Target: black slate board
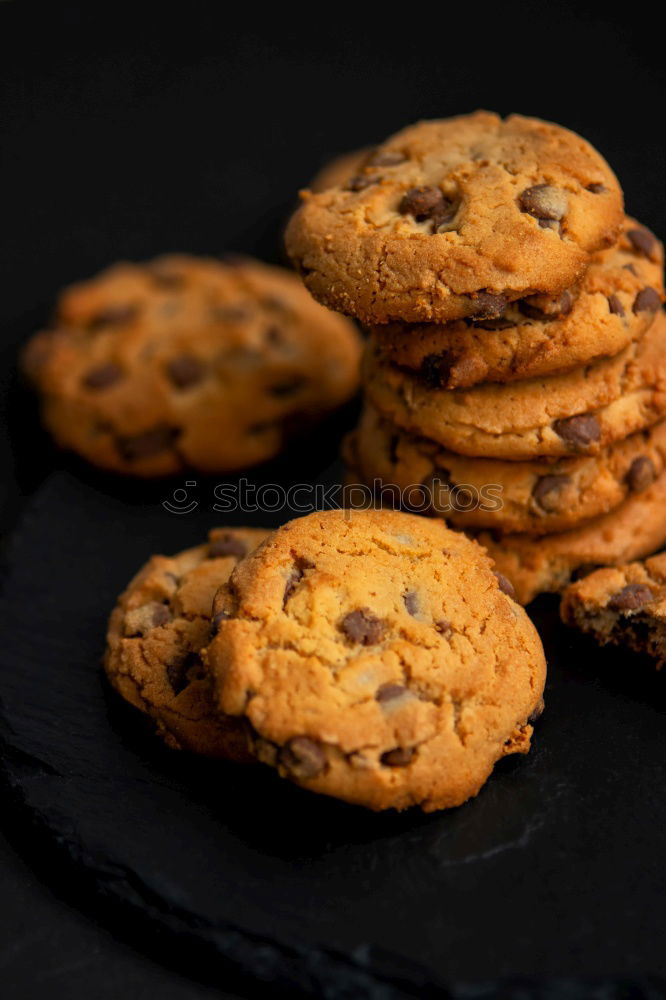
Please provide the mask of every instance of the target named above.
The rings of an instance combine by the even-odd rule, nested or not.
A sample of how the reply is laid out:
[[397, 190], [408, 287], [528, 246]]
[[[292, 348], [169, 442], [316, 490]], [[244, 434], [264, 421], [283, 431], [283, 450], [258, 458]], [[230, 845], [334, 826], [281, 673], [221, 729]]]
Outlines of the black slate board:
[[[172, 485], [115, 485], [61, 471], [48, 478], [30, 503], [10, 549], [1, 617], [0, 720], [5, 778], [19, 807], [95, 891], [95, 910], [107, 920], [136, 921], [136, 946], [156, 928], [177, 939], [179, 963], [224, 985], [232, 974], [254, 977], [272, 990], [336, 997], [438, 996], [446, 986], [452, 996], [590, 995], [576, 980], [594, 978], [599, 996], [624, 996], [622, 981], [632, 981], [635, 995], [660, 995], [666, 973], [663, 846], [666, 827], [664, 681], [640, 658], [618, 651], [604, 653], [558, 624], [556, 599], [545, 597], [531, 606], [550, 660], [547, 705], [530, 757], [504, 761], [478, 798], [448, 813], [425, 817], [417, 813], [377, 815], [307, 794], [258, 767], [246, 769], [191, 758], [164, 749], [139, 717], [106, 688], [99, 669], [106, 617], [117, 593], [149, 552], [172, 552], [198, 541], [217, 520], [207, 484], [199, 483], [200, 508], [192, 515], [176, 516], [160, 507]], [[260, 522], [260, 516], [234, 515], [234, 523]], [[287, 518], [284, 513], [262, 518], [269, 526]]]

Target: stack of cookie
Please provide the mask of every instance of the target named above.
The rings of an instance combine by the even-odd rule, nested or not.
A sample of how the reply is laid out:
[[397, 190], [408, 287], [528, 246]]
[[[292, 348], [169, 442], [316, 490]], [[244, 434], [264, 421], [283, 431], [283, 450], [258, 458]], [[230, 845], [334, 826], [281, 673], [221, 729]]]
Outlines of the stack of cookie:
[[409, 127], [358, 159], [351, 177], [349, 161], [319, 177], [316, 193], [307, 192], [287, 231], [287, 247], [309, 290], [323, 303], [357, 318], [370, 329], [364, 368], [365, 407], [359, 426], [345, 446], [351, 478], [374, 488], [382, 500], [438, 516], [479, 536], [524, 603], [541, 591], [558, 590], [589, 564], [615, 564], [650, 553], [666, 541], [666, 518], [660, 509], [666, 497], [666, 367], [662, 245], [643, 225], [624, 216], [622, 192], [609, 166], [587, 142], [565, 129], [533, 119], [481, 113]]

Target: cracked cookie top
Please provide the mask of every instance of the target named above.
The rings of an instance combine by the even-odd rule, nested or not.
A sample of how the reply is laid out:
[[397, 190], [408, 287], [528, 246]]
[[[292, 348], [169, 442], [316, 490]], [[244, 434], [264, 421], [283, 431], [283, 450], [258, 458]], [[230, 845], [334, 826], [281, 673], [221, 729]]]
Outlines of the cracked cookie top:
[[111, 684], [130, 703], [153, 718], [168, 745], [214, 756], [240, 760], [249, 759], [244, 728], [237, 719], [226, 718], [215, 711], [209, 679], [201, 658], [202, 648], [208, 643], [214, 623], [212, 609], [214, 594], [228, 579], [236, 564], [265, 539], [270, 532], [259, 529], [234, 528], [211, 530], [207, 543], [170, 557], [154, 555], [134, 578], [119, 599], [109, 621], [104, 667]]
[[428, 811], [459, 804], [478, 791], [500, 756], [529, 750], [532, 720], [540, 708], [545, 674], [543, 650], [535, 628], [511, 596], [510, 582], [496, 575], [485, 552], [472, 541], [437, 522], [393, 511], [335, 511], [312, 514], [286, 524], [237, 568], [215, 601], [219, 628], [206, 654], [222, 712], [247, 719], [252, 728], [254, 753], [285, 776], [310, 789], [377, 809], [419, 806]]
[[360, 340], [354, 325], [314, 303], [294, 274], [243, 257], [226, 261], [169, 255], [144, 264], [118, 264], [93, 279], [66, 290], [58, 301], [53, 328], [33, 337], [24, 353], [23, 366], [42, 396], [44, 421], [59, 443], [103, 468], [138, 476], [168, 475], [190, 468], [211, 473], [239, 470], [276, 456], [294, 431], [348, 400], [357, 388]]
[[456, 118], [418, 123], [399, 132], [372, 152], [353, 176], [323, 190], [303, 192], [303, 202], [290, 221], [286, 235], [287, 250], [313, 296], [325, 304], [371, 325], [389, 322], [443, 322], [466, 317], [485, 319], [500, 315], [509, 301], [535, 294], [558, 294], [573, 285], [587, 268], [589, 254], [612, 244], [623, 221], [623, 199], [619, 184], [607, 163], [585, 140], [560, 126], [516, 115], [505, 118], [481, 111]]

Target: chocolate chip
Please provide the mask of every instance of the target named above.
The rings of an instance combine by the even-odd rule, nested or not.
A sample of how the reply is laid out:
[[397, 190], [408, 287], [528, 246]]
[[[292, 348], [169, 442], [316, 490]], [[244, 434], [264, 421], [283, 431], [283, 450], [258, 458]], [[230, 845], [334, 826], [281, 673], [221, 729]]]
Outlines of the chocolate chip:
[[410, 764], [415, 752], [414, 748], [403, 748], [399, 747], [386, 752], [381, 755], [381, 763], [386, 766], [391, 767], [404, 767]]
[[152, 611], [152, 623], [155, 627], [164, 625], [172, 620], [172, 615], [170, 610], [167, 605], [155, 603], [154, 609]]
[[159, 287], [166, 289], [175, 289], [181, 287], [184, 283], [185, 277], [183, 273], [174, 269], [173, 266], [155, 264], [150, 267], [150, 272], [153, 282]]
[[320, 744], [311, 738], [304, 736], [291, 738], [281, 750], [279, 754], [280, 763], [295, 777], [303, 779], [316, 777], [324, 771], [326, 766], [326, 758], [325, 753]]
[[441, 388], [446, 387], [451, 371], [452, 363], [452, 359], [449, 352], [442, 352], [440, 353], [427, 355], [423, 359], [420, 370], [420, 377], [425, 384], [432, 388]]
[[165, 625], [172, 620], [172, 615], [169, 607], [165, 604], [154, 601], [146, 604], [127, 613], [125, 624], [125, 634], [129, 637], [142, 636], [154, 628]]
[[99, 365], [89, 370], [82, 380], [85, 387], [94, 390], [106, 388], [112, 385], [121, 379], [123, 375], [123, 370], [118, 364], [111, 362]]
[[166, 669], [167, 678], [172, 689], [175, 695], [179, 694], [188, 687], [191, 682], [189, 674], [193, 667], [197, 667], [201, 668], [202, 664], [200, 656], [191, 652], [182, 657], [167, 664]]
[[530, 318], [541, 321], [549, 321], [558, 318], [571, 312], [574, 302], [574, 295], [567, 289], [554, 299], [542, 296], [531, 296], [519, 301], [518, 306], [521, 312]]
[[606, 298], [608, 298], [609, 310], [611, 314], [615, 314], [624, 317], [625, 311], [621, 301], [617, 295], [612, 294]]
[[529, 716], [527, 720], [528, 724], [534, 725], [538, 720], [544, 712], [545, 706], [543, 697], [538, 704]]
[[263, 296], [260, 303], [266, 308], [280, 312], [290, 312], [290, 305], [288, 301], [276, 294], [273, 293], [268, 295]]
[[307, 383], [307, 379], [302, 376], [296, 376], [272, 385], [268, 387], [268, 392], [273, 396], [277, 398], [281, 398], [294, 395], [303, 389]]
[[446, 225], [452, 221], [456, 214], [458, 209], [458, 203], [445, 199], [441, 206], [432, 213], [431, 217], [433, 225], [433, 231], [437, 232], [441, 227]]
[[88, 323], [89, 328], [94, 329], [98, 329], [106, 326], [126, 324], [135, 318], [138, 313], [138, 307], [134, 304], [120, 304], [116, 305], [110, 305], [106, 307], [91, 318]]
[[302, 579], [306, 570], [314, 568], [314, 564], [308, 560], [298, 556], [295, 561], [294, 565], [287, 579], [283, 600], [283, 607], [285, 606]]
[[515, 591], [513, 585], [508, 579], [508, 578], [498, 571], [495, 571], [494, 574], [497, 579], [500, 591], [513, 599], [515, 596]]
[[388, 683], [381, 686], [377, 691], [375, 697], [378, 703], [384, 703], [400, 697], [406, 693], [408, 689], [402, 685], [392, 683]]
[[195, 384], [202, 380], [204, 373], [204, 367], [201, 362], [196, 357], [185, 355], [172, 359], [167, 364], [166, 369], [169, 377], [172, 383], [179, 388], [186, 388]]
[[472, 317], [467, 320], [474, 326], [483, 329], [495, 331], [500, 331], [508, 329], [516, 325], [509, 320], [501, 317], [485, 320], [478, 320]]
[[565, 475], [547, 475], [539, 478], [533, 488], [532, 495], [539, 506], [546, 512], [553, 512], [560, 508], [562, 501], [562, 495], [566, 488], [571, 482], [570, 477]]
[[519, 197], [519, 203], [521, 210], [540, 220], [555, 221], [561, 220], [566, 213], [568, 206], [568, 199], [566, 193], [560, 189], [546, 184], [541, 184], [526, 189]]
[[180, 433], [178, 429], [165, 425], [160, 425], [135, 436], [118, 437], [117, 444], [120, 453], [125, 460], [132, 461], [150, 457], [161, 453], [171, 448]]
[[594, 194], [600, 194], [605, 193], [606, 189], [604, 185], [600, 183], [592, 183], [586, 186], [586, 190]]
[[386, 631], [386, 624], [365, 607], [348, 613], [341, 622], [341, 629], [351, 641], [364, 645], [373, 645], [381, 641]]
[[379, 182], [379, 178], [375, 176], [365, 175], [356, 175], [349, 180], [347, 184], [347, 189], [353, 192], [359, 192]]
[[211, 622], [211, 635], [213, 636], [217, 634], [223, 621], [228, 620], [231, 616], [226, 611], [222, 610], [213, 615]]
[[634, 251], [643, 255], [651, 259], [656, 246], [656, 239], [650, 231], [644, 228], [637, 228], [626, 231], [626, 235], [630, 242]]
[[241, 539], [230, 533], [215, 537], [209, 542], [208, 549], [208, 558], [221, 558], [231, 556], [238, 559], [244, 558], [247, 553], [247, 546]]
[[410, 189], [402, 197], [399, 207], [400, 214], [410, 214], [418, 221], [423, 221], [429, 218], [441, 205], [444, 200], [443, 192], [437, 186], [423, 186]]
[[386, 151], [378, 150], [369, 157], [367, 161], [367, 166], [374, 167], [391, 167], [404, 163], [407, 158], [405, 154], [397, 151]]
[[450, 622], [444, 619], [435, 622], [434, 626], [436, 631], [445, 636], [449, 636], [452, 631], [452, 626]]
[[656, 478], [656, 470], [653, 463], [649, 457], [645, 456], [640, 456], [633, 460], [627, 473], [626, 480], [630, 490], [637, 493], [645, 490], [653, 483]]
[[283, 341], [283, 334], [279, 327], [274, 325], [267, 328], [265, 335], [267, 341], [274, 346], [280, 345]]
[[408, 214], [413, 216], [418, 223], [431, 219], [435, 230], [440, 226], [450, 221], [454, 216], [457, 209], [454, 202], [446, 198], [437, 186], [424, 186], [411, 189], [405, 193], [399, 205], [398, 211], [404, 215]]
[[636, 268], [633, 264], [629, 263], [624, 265], [623, 264], [623, 269], [627, 270], [632, 274], [637, 277], [637, 272]]
[[553, 430], [569, 447], [577, 449], [584, 448], [600, 440], [601, 432], [597, 417], [591, 414], [581, 414], [568, 418], [556, 420], [553, 425]]
[[636, 297], [633, 306], [633, 312], [636, 314], [642, 311], [656, 312], [660, 308], [661, 300], [659, 293], [654, 289], [650, 287], [646, 287], [639, 292]]
[[627, 585], [609, 599], [607, 607], [612, 610], [618, 610], [623, 611], [630, 610], [634, 610], [652, 601], [654, 597], [652, 590], [645, 584], [636, 583]]
[[502, 315], [508, 304], [506, 298], [500, 295], [487, 292], [481, 292], [471, 298], [473, 309], [473, 315], [475, 319], [492, 319]]
[[409, 591], [403, 595], [403, 599], [405, 607], [409, 614], [413, 616], [417, 614], [419, 610], [419, 603], [417, 594], [413, 591]]

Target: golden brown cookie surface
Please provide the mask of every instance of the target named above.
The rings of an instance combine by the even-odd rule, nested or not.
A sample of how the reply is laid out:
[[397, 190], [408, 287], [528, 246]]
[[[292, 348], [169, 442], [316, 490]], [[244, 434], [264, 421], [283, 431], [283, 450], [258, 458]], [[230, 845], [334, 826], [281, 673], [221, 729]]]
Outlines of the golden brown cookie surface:
[[658, 421], [666, 411], [666, 355], [662, 347], [666, 336], [666, 315], [660, 310], [640, 341], [632, 343], [616, 356], [565, 373], [503, 384], [489, 383], [458, 390], [436, 389], [395, 366], [385, 364], [371, 345], [365, 355], [365, 393], [377, 410], [407, 431], [422, 435], [459, 454], [512, 460], [598, 453], [602, 448]]
[[584, 574], [597, 567], [618, 565], [646, 557], [666, 544], [666, 472], [662, 474], [647, 490], [630, 497], [618, 507], [603, 516], [587, 522], [581, 528], [536, 538], [523, 534], [496, 536], [492, 532], [482, 531], [475, 536], [488, 551], [498, 569], [510, 579], [520, 602], [526, 604], [542, 592], [561, 592], [577, 575]]
[[367, 324], [391, 322], [446, 322], [471, 315], [479, 319], [500, 314], [508, 301], [537, 293], [560, 293], [577, 281], [588, 264], [587, 254], [612, 244], [622, 223], [622, 196], [617, 180], [601, 156], [582, 138], [559, 126], [515, 115], [504, 120], [485, 111], [450, 119], [418, 123], [397, 133], [372, 153], [360, 172], [343, 185], [304, 195], [303, 203], [291, 220], [286, 235], [287, 249], [313, 295], [320, 301]]
[[459, 804], [478, 791], [500, 756], [529, 749], [532, 715], [540, 704], [546, 670], [540, 640], [527, 616], [502, 588], [489, 560], [475, 543], [433, 520], [387, 511], [329, 511], [310, 515], [283, 526], [233, 573], [228, 590], [221, 591], [218, 612], [225, 615], [206, 654], [222, 711], [247, 719], [255, 733], [254, 748], [258, 757], [304, 787], [376, 809], [403, 808], [417, 804], [427, 811]]
[[437, 388], [464, 388], [483, 382], [506, 382], [554, 374], [615, 355], [642, 336], [655, 316], [650, 302], [656, 306], [663, 295], [663, 246], [649, 231], [628, 218], [618, 244], [594, 257], [578, 288], [571, 289], [554, 298], [534, 297], [509, 304], [500, 318], [484, 321], [462, 320], [444, 325], [430, 324], [411, 325], [393, 324], [374, 327], [372, 337], [385, 362], [418, 373], [424, 383]]
[[119, 264], [96, 278], [67, 290], [59, 300], [54, 329], [34, 336], [24, 353], [24, 367], [41, 395], [45, 423], [59, 443], [103, 468], [138, 476], [168, 475], [190, 468], [210, 473], [232, 471], [257, 464], [279, 453], [292, 432], [347, 401], [357, 388], [360, 341], [355, 327], [314, 303], [294, 275], [245, 258], [228, 262], [174, 255], [141, 265]]
[[347, 440], [345, 450], [350, 471], [348, 481], [366, 483], [386, 504], [392, 501], [391, 485], [396, 487], [395, 499], [416, 512], [445, 518], [448, 523], [462, 529], [483, 527], [498, 531], [538, 535], [567, 530], [616, 508], [628, 497], [645, 491], [666, 467], [666, 421], [662, 421], [649, 430], [638, 432], [602, 450], [596, 455], [516, 462], [460, 456], [426, 439], [402, 432], [367, 404], [358, 427]]
[[237, 719], [225, 718], [214, 710], [210, 684], [200, 653], [210, 639], [213, 601], [216, 592], [228, 579], [236, 564], [265, 539], [270, 532], [259, 529], [235, 529], [211, 530], [207, 543], [172, 557], [153, 556], [134, 578], [119, 599], [109, 621], [105, 670], [112, 685], [130, 703], [153, 718], [168, 745], [204, 754], [243, 761], [250, 758], [245, 732]]

